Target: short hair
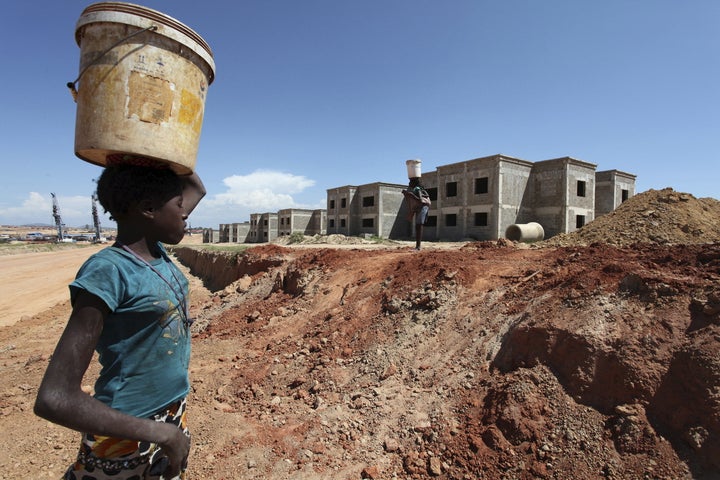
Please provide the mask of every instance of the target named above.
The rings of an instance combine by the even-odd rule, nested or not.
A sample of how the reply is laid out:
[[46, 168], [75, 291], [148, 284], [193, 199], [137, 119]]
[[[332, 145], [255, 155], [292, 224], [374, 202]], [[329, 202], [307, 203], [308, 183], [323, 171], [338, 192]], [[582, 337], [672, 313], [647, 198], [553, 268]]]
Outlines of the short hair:
[[150, 167], [126, 164], [106, 166], [97, 182], [97, 198], [104, 210], [111, 215], [111, 219], [115, 220], [120, 216], [128, 213], [131, 207], [143, 201], [150, 201], [153, 206], [160, 206], [175, 196], [182, 194], [182, 183], [177, 174], [168, 168]]

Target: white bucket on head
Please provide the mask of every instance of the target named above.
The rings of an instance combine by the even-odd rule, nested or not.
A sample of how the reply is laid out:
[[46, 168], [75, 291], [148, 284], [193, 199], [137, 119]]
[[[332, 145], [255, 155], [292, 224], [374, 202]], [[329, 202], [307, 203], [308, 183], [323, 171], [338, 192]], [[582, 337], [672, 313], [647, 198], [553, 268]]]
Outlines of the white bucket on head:
[[417, 178], [421, 177], [421, 160], [415, 159], [406, 160], [406, 166], [407, 170], [408, 178]]
[[76, 25], [76, 40], [81, 50], [79, 76], [69, 87], [79, 83], [76, 97], [77, 105], [75, 139], [75, 153], [79, 158], [98, 165], [106, 165], [108, 155], [113, 158], [140, 157], [165, 163], [181, 175], [194, 172], [208, 88], [214, 79], [215, 65], [210, 47], [196, 32], [171, 17], [146, 7], [121, 2], [102, 2], [90, 5], [82, 13]]

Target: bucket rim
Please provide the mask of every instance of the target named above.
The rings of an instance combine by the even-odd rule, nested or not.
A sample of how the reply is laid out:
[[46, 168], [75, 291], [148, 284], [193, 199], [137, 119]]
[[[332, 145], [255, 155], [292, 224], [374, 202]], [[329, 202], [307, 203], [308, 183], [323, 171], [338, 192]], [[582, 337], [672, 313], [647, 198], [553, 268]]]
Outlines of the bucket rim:
[[146, 28], [156, 24], [159, 28], [155, 33], [172, 39], [190, 48], [202, 58], [210, 68], [209, 72], [208, 85], [213, 82], [215, 75], [215, 65], [212, 50], [205, 40], [194, 30], [173, 17], [154, 9], [126, 2], [98, 2], [90, 5], [84, 9], [76, 24], [75, 31], [75, 41], [80, 47], [81, 39], [80, 32], [85, 25], [102, 22], [127, 24], [141, 28]]
[[90, 149], [77, 149], [76, 147], [75, 152], [76, 157], [87, 162], [104, 168], [109, 165], [109, 157], [116, 155], [133, 155], [155, 161], [159, 163], [164, 164], [178, 175], [183, 176], [188, 175], [193, 173], [195, 165], [190, 165], [143, 153], [135, 153], [122, 150], [113, 149], [101, 150], [94, 152]]

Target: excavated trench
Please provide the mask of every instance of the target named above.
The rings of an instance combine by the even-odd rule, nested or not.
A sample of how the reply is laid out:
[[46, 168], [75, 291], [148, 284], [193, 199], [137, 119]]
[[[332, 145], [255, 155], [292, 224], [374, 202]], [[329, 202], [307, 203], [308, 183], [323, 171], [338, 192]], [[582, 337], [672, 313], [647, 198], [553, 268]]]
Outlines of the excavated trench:
[[184, 247], [173, 247], [172, 251], [181, 263], [189, 268], [192, 274], [202, 279], [206, 287], [213, 292], [221, 290], [228, 285], [245, 276], [254, 276], [286, 263], [287, 259], [280, 256], [257, 255], [253, 253], [252, 249], [237, 253], [214, 251]]

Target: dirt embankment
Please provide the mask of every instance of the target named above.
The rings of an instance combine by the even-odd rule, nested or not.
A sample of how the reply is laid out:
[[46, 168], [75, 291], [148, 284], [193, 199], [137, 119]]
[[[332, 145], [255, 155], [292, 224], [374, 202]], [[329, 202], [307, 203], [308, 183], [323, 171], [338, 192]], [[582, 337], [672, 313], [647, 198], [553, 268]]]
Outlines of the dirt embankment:
[[[554, 249], [520, 249], [502, 244], [473, 243], [458, 251], [411, 253], [407, 251], [298, 251], [277, 247], [261, 247], [231, 261], [242, 278], [219, 292], [199, 315], [199, 342], [231, 338], [236, 347], [226, 359], [227, 373], [211, 383], [215, 407], [254, 425], [251, 431], [236, 438], [239, 456], [264, 445], [276, 459], [291, 457], [293, 466], [288, 472], [266, 459], [248, 457], [250, 478], [282, 478], [297, 468], [297, 478], [359, 478], [351, 473], [364, 471], [365, 478], [574, 478], [699, 478], [720, 471], [720, 401], [716, 389], [720, 379], [719, 341], [720, 247], [713, 245], [618, 248], [600, 245]], [[205, 466], [202, 474], [212, 477], [225, 469]], [[259, 273], [254, 265], [274, 265]]]
[[[559, 245], [526, 247], [503, 241], [467, 243], [462, 248], [415, 251], [408, 247], [358, 248], [258, 246], [240, 255], [208, 255], [189, 248], [175, 253], [193, 272], [194, 343], [190, 421], [194, 439], [190, 462], [191, 478], [234, 479], [534, 479], [708, 479], [720, 477], [720, 238], [705, 230], [692, 241], [673, 241], [675, 210], [698, 206], [695, 198], [668, 203], [659, 198], [676, 193], [665, 190], [630, 198], [617, 222], [638, 222], [638, 204], [656, 202], [670, 206], [659, 220], [664, 240], [624, 245], [610, 231], [602, 241], [587, 242], [585, 228]], [[64, 322], [62, 304], [55, 311], [22, 320], [17, 326], [0, 330], [0, 373], [7, 380], [0, 389], [0, 429], [6, 433], [7, 447], [0, 455], [0, 470], [21, 479], [30, 458], [40, 477], [57, 477], [74, 453], [71, 433], [36, 419], [30, 412], [37, 382]], [[720, 222], [700, 207], [705, 223]], [[26, 454], [44, 449], [44, 456]]]

